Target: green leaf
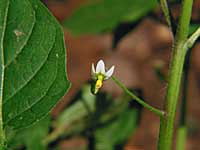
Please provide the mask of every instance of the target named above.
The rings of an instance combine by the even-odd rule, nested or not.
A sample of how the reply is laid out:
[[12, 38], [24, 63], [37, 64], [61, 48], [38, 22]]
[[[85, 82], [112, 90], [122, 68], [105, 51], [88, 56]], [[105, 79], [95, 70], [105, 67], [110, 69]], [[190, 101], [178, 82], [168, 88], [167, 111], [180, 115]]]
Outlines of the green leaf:
[[189, 35], [190, 35], [196, 31], [200, 25], [200, 24], [191, 24], [189, 27]]
[[113, 29], [119, 22], [124, 21], [136, 21], [140, 18], [147, 14], [150, 11], [156, 6], [157, 2], [156, 0], [105, 0], [102, 0], [98, 1], [93, 1], [79, 8], [70, 18], [65, 21], [64, 22], [64, 27], [66, 27], [70, 29], [75, 35], [86, 33], [98, 33], [107, 30]]
[[28, 150], [46, 150], [47, 148], [47, 146], [43, 144], [43, 141], [44, 139], [47, 135], [49, 130], [50, 122], [50, 118], [51, 117], [47, 116], [32, 126], [29, 127], [21, 130], [16, 131], [10, 131], [9, 136], [8, 143], [8, 147], [11, 149], [18, 149], [16, 148], [21, 146], [19, 145], [24, 145], [27, 149]]
[[9, 126], [15, 129], [18, 129], [32, 124], [48, 114], [48, 113], [65, 93], [70, 85], [69, 81], [67, 80], [65, 66], [65, 47], [63, 37], [63, 33], [59, 25], [52, 15], [48, 11], [39, 0], [1, 0], [0, 5], [0, 37], [1, 41], [0, 50], [1, 60], [0, 58], [1, 90], [1, 95], [3, 111], [3, 121], [4, 127]]

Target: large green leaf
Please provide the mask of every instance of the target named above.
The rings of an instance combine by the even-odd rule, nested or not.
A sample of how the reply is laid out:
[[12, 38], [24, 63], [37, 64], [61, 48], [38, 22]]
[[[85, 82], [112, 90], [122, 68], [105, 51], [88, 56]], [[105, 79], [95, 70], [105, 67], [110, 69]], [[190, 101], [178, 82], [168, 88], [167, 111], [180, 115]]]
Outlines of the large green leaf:
[[110, 29], [114, 28], [120, 21], [135, 21], [142, 17], [150, 11], [156, 6], [157, 2], [156, 0], [99, 0], [97, 1], [91, 1], [85, 5], [79, 8], [70, 18], [65, 21], [64, 22], [64, 26], [70, 29], [75, 35], [85, 33], [97, 33]]
[[41, 3], [39, 0], [1, 0], [0, 5], [0, 52], [1, 58], [0, 56], [1, 91], [1, 95], [3, 111], [3, 119], [4, 127], [9, 126], [16, 129], [25, 127], [39, 120], [48, 113], [65, 93], [69, 87], [70, 84], [66, 77], [65, 60], [65, 48], [62, 31], [59, 25], [55, 19]]

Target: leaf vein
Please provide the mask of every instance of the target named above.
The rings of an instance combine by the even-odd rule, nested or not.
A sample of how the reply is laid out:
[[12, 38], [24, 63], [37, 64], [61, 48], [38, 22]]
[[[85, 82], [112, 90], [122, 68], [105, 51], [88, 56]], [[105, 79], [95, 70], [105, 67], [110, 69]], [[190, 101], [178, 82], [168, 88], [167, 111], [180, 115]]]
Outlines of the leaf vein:
[[37, 101], [36, 101], [30, 105], [29, 103], [29, 108], [28, 106], [25, 110], [24, 108], [24, 111], [21, 112], [11, 119], [5, 122], [7, 123], [4, 124], [7, 124], [11, 121], [15, 119], [22, 114], [33, 107], [35, 105], [46, 96], [47, 96], [48, 93], [51, 88], [54, 84], [55, 81], [57, 77], [58, 66], [57, 68], [58, 64], [58, 60], [56, 58], [56, 72], [55, 77], [52, 83], [49, 87], [48, 89], [42, 97]]
[[[34, 71], [33, 70], [31, 66], [31, 70], [33, 71], [33, 74], [28, 78], [24, 84], [22, 84], [20, 88], [14, 92], [11, 96], [6, 99], [5, 99], [3, 104], [4, 104], [9, 100], [13, 98], [18, 92], [28, 85], [28, 84], [37, 74], [45, 64], [47, 61], [49, 57], [51, 51], [52, 51], [54, 45], [53, 43], [51, 49], [50, 51], [49, 51], [47, 56], [44, 60], [43, 63], [41, 63], [39, 67]], [[55, 37], [53, 42], [54, 44], [55, 43], [55, 38], [57, 37]]]

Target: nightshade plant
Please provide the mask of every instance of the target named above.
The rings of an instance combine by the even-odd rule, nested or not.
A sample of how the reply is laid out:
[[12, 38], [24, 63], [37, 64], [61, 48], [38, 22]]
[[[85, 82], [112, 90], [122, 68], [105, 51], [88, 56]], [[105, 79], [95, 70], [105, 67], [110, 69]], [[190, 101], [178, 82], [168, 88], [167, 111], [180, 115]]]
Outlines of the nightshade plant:
[[[48, 131], [50, 119], [45, 117], [69, 88], [70, 84], [66, 76], [66, 64], [65, 47], [61, 27], [39, 0], [0, 0], [0, 88], [0, 150], [7, 150], [7, 143], [13, 143], [8, 140], [7, 130], [11, 129], [16, 130], [23, 129], [25, 138], [23, 136], [23, 142], [32, 148], [39, 143], [31, 143], [29, 139], [30, 135], [34, 135], [33, 130], [42, 131], [41, 138], [44, 138]], [[134, 100], [160, 117], [160, 131], [158, 145], [158, 150], [170, 150], [172, 145], [174, 122], [184, 61], [188, 49], [192, 47], [197, 39], [200, 35], [200, 27], [190, 36], [188, 36], [193, 0], [182, 0], [182, 7], [178, 24], [175, 26], [169, 9], [167, 0], [160, 0], [161, 7], [164, 13], [167, 23], [173, 34], [174, 38], [172, 49], [172, 55], [170, 69], [164, 106], [162, 110], [154, 107], [148, 104], [141, 98], [137, 96], [130, 90], [125, 87], [116, 77], [112, 76], [114, 69], [114, 65], [106, 73], [104, 64], [102, 60], [97, 64], [96, 70], [92, 64], [92, 77], [94, 81], [92, 92], [97, 95], [104, 79], [112, 78], [115, 83], [130, 97]], [[97, 3], [86, 8], [95, 10], [95, 14], [83, 8], [78, 11], [72, 18], [64, 22], [64, 25], [70, 29], [76, 34], [87, 32], [98, 33], [103, 31], [107, 31], [115, 27], [121, 20], [128, 21], [134, 21], [145, 15], [158, 4], [154, 0], [104, 0], [100, 1], [94, 1]], [[124, 119], [136, 123], [131, 114], [138, 114], [135, 110], [127, 109], [129, 105], [120, 103], [117, 108], [125, 107], [121, 110], [111, 110], [117, 114], [121, 114], [121, 116], [111, 124], [103, 129], [99, 129], [95, 134], [96, 138], [101, 137], [102, 132], [105, 134], [118, 131], [122, 126], [124, 134], [113, 137], [111, 147], [115, 145], [117, 141], [122, 141], [136, 128], [124, 123]], [[55, 125], [56, 130], [49, 135], [43, 142], [47, 145], [62, 134], [66, 127], [62, 124], [68, 124], [70, 121], [75, 122], [88, 114], [88, 110], [85, 110], [85, 102], [78, 101], [76, 105], [65, 111], [63, 116], [59, 117]], [[88, 94], [88, 86], [83, 87], [82, 99], [90, 104], [89, 107], [91, 112], [95, 112], [95, 96]], [[101, 116], [97, 113], [101, 118], [99, 122], [103, 123], [113, 119], [112, 114]], [[181, 133], [178, 137], [178, 141], [185, 141], [186, 129], [181, 127]], [[85, 124], [81, 123], [74, 126], [79, 128], [81, 133], [85, 128]], [[184, 146], [184, 142], [179, 142], [180, 146], [177, 146], [177, 150], [182, 150]], [[37, 122], [40, 123], [32, 126], [26, 131], [24, 128], [29, 126]], [[84, 25], [86, 23], [92, 23], [97, 23], [97, 26]], [[89, 17], [92, 15], [100, 16], [99, 18]], [[105, 142], [110, 140], [110, 136], [107, 136]], [[37, 142], [38, 134], [35, 137]], [[111, 105], [112, 109], [116, 105]], [[74, 133], [74, 128], [70, 131]], [[87, 21], [82, 21], [80, 17], [85, 20]], [[121, 97], [123, 100], [128, 98]], [[112, 9], [103, 9], [112, 7]], [[22, 135], [22, 132], [16, 135]], [[127, 132], [126, 127], [129, 129]]]
[[64, 44], [63, 33], [60, 26], [54, 18], [39, 0], [1, 0], [0, 3], [0, 78], [0, 135], [0, 150], [6, 150], [6, 131], [9, 127], [15, 130], [29, 126], [34, 123], [45, 117], [58, 101], [66, 92], [70, 85], [70, 84], [66, 76], [65, 46]]
[[[130, 96], [139, 103], [151, 111], [160, 116], [160, 129], [158, 145], [158, 150], [170, 150], [172, 147], [172, 143], [174, 127], [175, 114], [176, 110], [179, 93], [180, 86], [182, 74], [183, 66], [186, 54], [189, 48], [191, 48], [200, 35], [200, 26], [189, 38], [188, 36], [190, 21], [192, 9], [193, 0], [182, 0], [182, 5], [181, 12], [178, 24], [176, 29], [173, 25], [174, 22], [169, 9], [167, 0], [160, 0], [161, 7], [164, 13], [167, 22], [169, 27], [174, 35], [174, 40], [172, 48], [172, 56], [170, 66], [170, 70], [165, 99], [163, 110], [160, 110], [153, 107], [146, 103], [125, 87], [121, 82], [116, 79], [118, 78], [112, 77], [112, 78], [123, 91]], [[181, 131], [181, 135], [177, 137], [183, 140], [182, 145], [177, 147], [178, 150], [184, 147], [185, 135], [186, 135], [184, 127]]]

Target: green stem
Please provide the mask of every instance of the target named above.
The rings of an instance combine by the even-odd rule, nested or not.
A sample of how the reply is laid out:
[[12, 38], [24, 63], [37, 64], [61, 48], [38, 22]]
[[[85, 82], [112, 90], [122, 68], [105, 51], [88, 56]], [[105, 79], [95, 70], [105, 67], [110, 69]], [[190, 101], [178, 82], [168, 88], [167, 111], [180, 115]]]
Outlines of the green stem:
[[182, 100], [180, 110], [180, 116], [178, 129], [177, 133], [176, 142], [176, 150], [184, 150], [185, 148], [185, 144], [187, 136], [186, 119], [187, 111], [186, 113], [187, 107], [187, 94], [188, 82], [190, 66], [190, 59], [192, 51], [191, 49], [187, 51], [186, 58], [184, 63], [183, 80], [182, 96]]
[[177, 134], [176, 149], [177, 150], [184, 150], [185, 148], [186, 139], [187, 135], [187, 128], [184, 126], [180, 126], [178, 129]]
[[167, 23], [170, 28], [171, 30], [172, 28], [172, 23], [169, 9], [168, 5], [167, 0], [160, 0], [160, 5], [165, 16]]
[[176, 21], [174, 19], [169, 7], [168, 0], [158, 0], [160, 1], [160, 5], [165, 16], [166, 20], [167, 23], [169, 27], [173, 34], [174, 36], [176, 32], [176, 26], [177, 28]]
[[195, 42], [200, 36], [200, 26], [190, 37], [187, 42], [189, 48], [191, 48]]
[[193, 0], [183, 0], [182, 5], [181, 15], [178, 26], [177, 30], [178, 30], [175, 37], [175, 42], [173, 48], [173, 56], [172, 56], [170, 72], [168, 84], [167, 89], [166, 98], [164, 106], [164, 108], [167, 114], [163, 117], [160, 118], [160, 129], [158, 146], [158, 150], [170, 150], [171, 148], [172, 141], [173, 135], [174, 121], [175, 117], [176, 109], [179, 93], [180, 84], [185, 57], [187, 50], [188, 47], [186, 43], [187, 38], [188, 34], [188, 30], [191, 16], [191, 12], [192, 8]]
[[153, 112], [161, 117], [164, 116], [165, 112], [164, 114], [164, 111], [158, 109], [153, 107], [146, 103], [141, 99], [135, 95], [124, 86], [116, 77], [112, 76], [112, 78], [121, 89], [127, 94], [135, 100], [140, 104], [146, 108]]

